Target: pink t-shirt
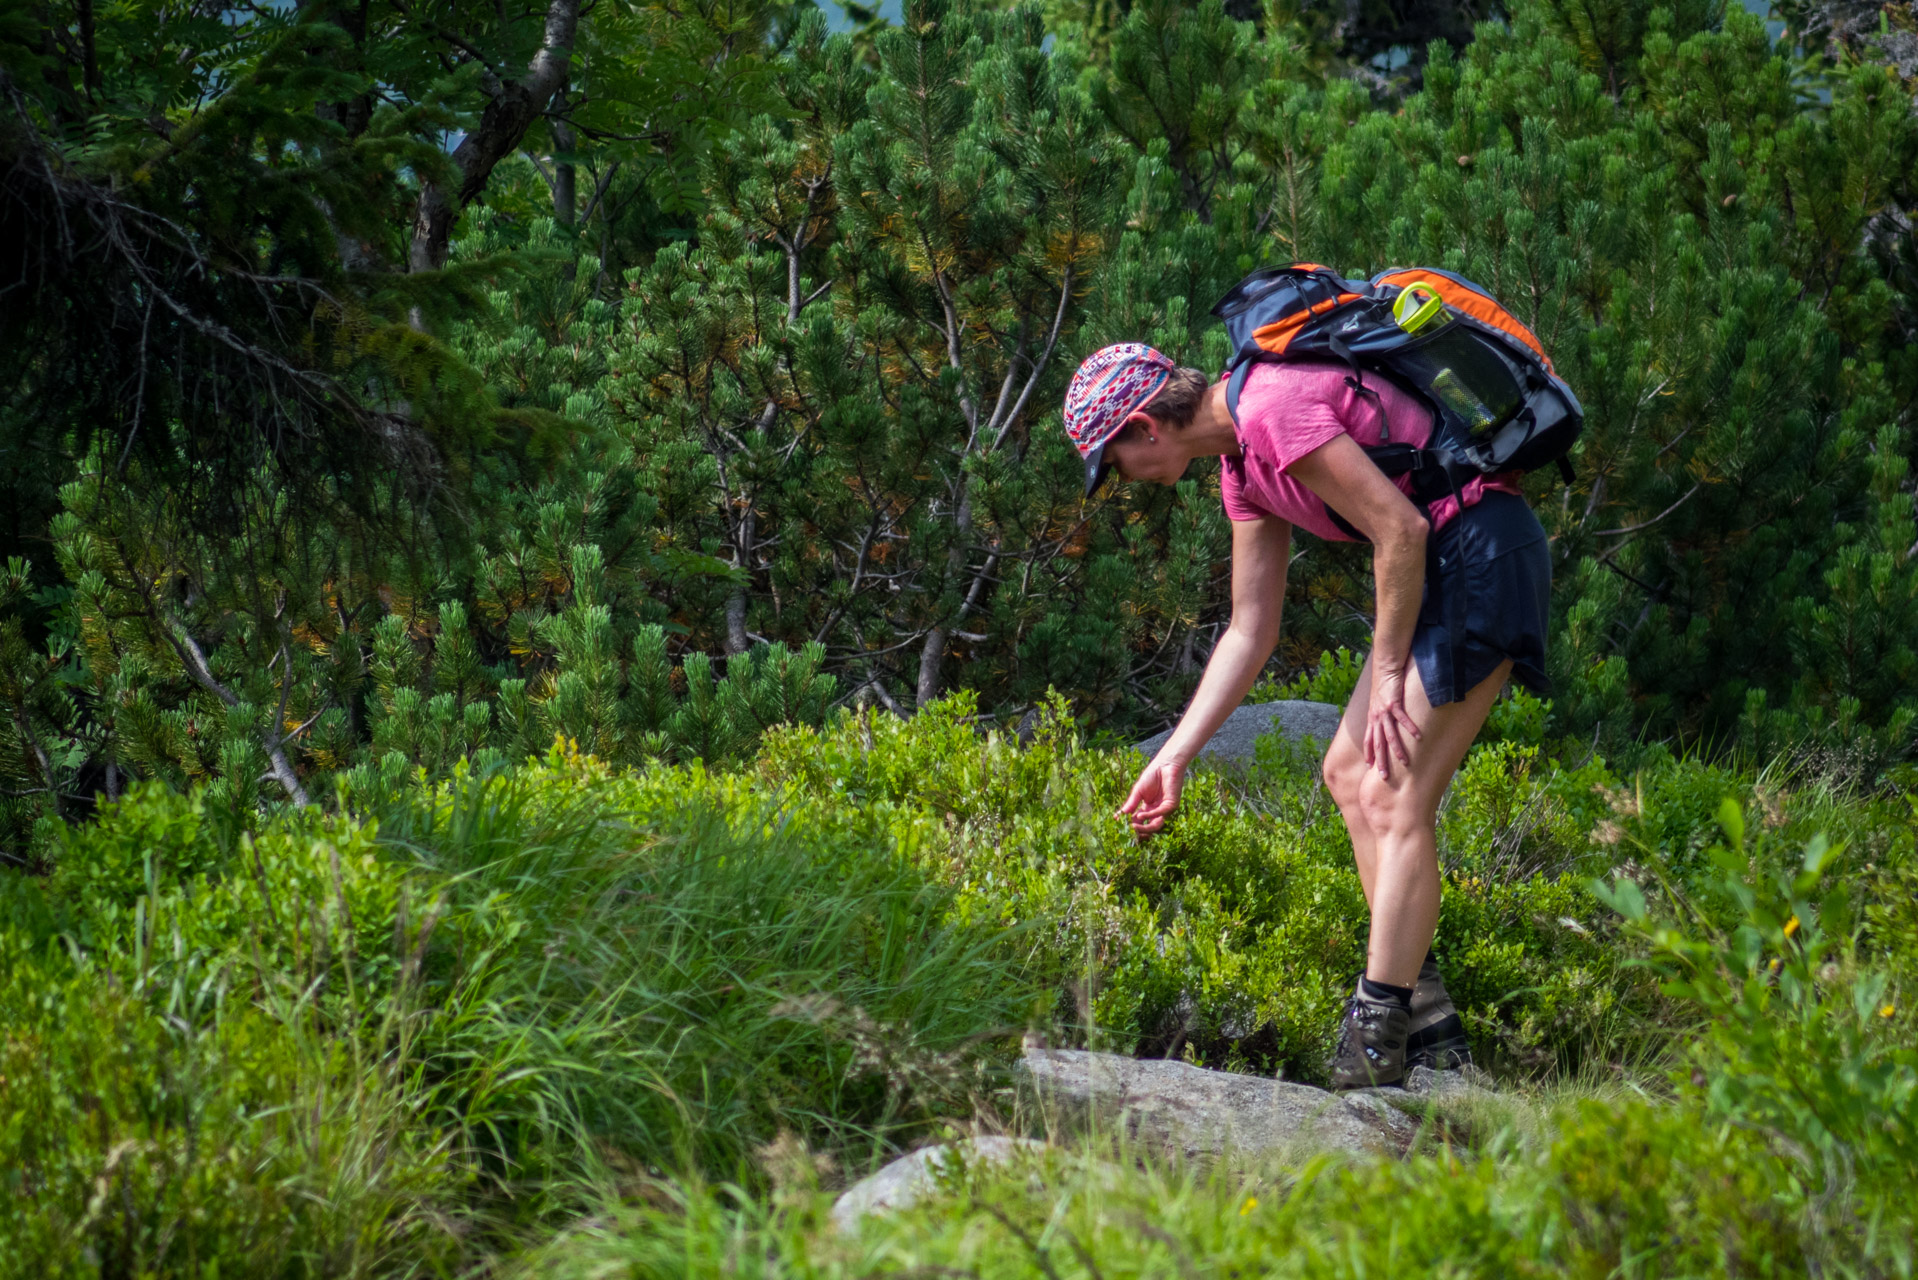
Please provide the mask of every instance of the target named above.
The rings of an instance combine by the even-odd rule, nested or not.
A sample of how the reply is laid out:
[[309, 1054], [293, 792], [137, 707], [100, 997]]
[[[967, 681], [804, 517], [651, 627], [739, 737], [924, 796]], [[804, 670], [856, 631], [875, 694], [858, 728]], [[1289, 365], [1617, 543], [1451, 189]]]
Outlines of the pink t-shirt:
[[[1432, 414], [1421, 403], [1380, 377], [1366, 378], [1366, 388], [1377, 393], [1378, 402], [1360, 394], [1345, 381], [1351, 370], [1343, 364], [1315, 362], [1257, 364], [1248, 376], [1239, 402], [1238, 433], [1243, 456], [1222, 458], [1222, 491], [1225, 511], [1232, 520], [1252, 520], [1274, 515], [1328, 540], [1352, 541], [1331, 519], [1322, 500], [1288, 473], [1292, 465], [1343, 432], [1363, 446], [1383, 443], [1380, 405], [1390, 422], [1392, 442], [1423, 446], [1432, 435]], [[1465, 505], [1475, 505], [1487, 489], [1521, 494], [1516, 473], [1469, 480], [1460, 491]], [[1459, 503], [1448, 495], [1430, 505], [1434, 530], [1458, 515]], [[1410, 476], [1400, 476], [1395, 482], [1410, 495]]]

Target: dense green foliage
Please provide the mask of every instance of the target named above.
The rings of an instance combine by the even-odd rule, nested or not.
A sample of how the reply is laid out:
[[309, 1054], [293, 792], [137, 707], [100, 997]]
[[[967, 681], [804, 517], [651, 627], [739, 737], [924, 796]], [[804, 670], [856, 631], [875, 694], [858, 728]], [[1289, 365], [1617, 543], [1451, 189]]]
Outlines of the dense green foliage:
[[666, 1208], [636, 1203], [536, 1254], [519, 1274], [548, 1277], [655, 1276], [847, 1277], [879, 1275], [1118, 1277], [1247, 1274], [1355, 1279], [1383, 1274], [1623, 1277], [1681, 1276], [1903, 1275], [1913, 1253], [1908, 1224], [1897, 1219], [1905, 1166], [1879, 1164], [1863, 1170], [1869, 1209], [1849, 1198], [1835, 1211], [1820, 1170], [1793, 1162], [1790, 1137], [1712, 1123], [1695, 1112], [1637, 1101], [1563, 1105], [1552, 1112], [1553, 1134], [1509, 1138], [1496, 1158], [1451, 1151], [1356, 1166], [1321, 1160], [1300, 1168], [1212, 1173], [1061, 1158], [955, 1178], [954, 1195], [874, 1223], [853, 1240], [838, 1236], [805, 1210], [730, 1209], [695, 1196]]
[[[999, 1071], [1021, 1033], [1317, 1078], [1331, 1017], [1360, 957], [1358, 885], [1310, 760], [1273, 749], [1250, 775], [1202, 774], [1169, 833], [1140, 846], [1109, 816], [1139, 757], [1084, 748], [1056, 709], [1027, 746], [975, 730], [963, 696], [908, 722], [873, 713], [777, 732], [740, 772], [662, 765], [626, 774], [560, 751], [508, 774], [395, 787], [356, 818], [290, 814], [260, 824], [212, 787], [186, 797], [149, 783], [62, 839], [50, 877], [0, 872], [0, 1188], [0, 1274], [439, 1275], [563, 1236], [553, 1266], [644, 1256], [661, 1275], [682, 1265], [857, 1266], [816, 1228], [815, 1194], [949, 1124], [1020, 1124]], [[1760, 1257], [1851, 1257], [1908, 1247], [1911, 1216], [1892, 1195], [1912, 1157], [1910, 1015], [1902, 1006], [1918, 972], [1918, 823], [1912, 811], [1670, 759], [1617, 783], [1600, 762], [1566, 769], [1517, 737], [1477, 746], [1445, 814], [1446, 899], [1438, 949], [1482, 1052], [1512, 1089], [1515, 1112], [1454, 1118], [1454, 1153], [1343, 1173], [1279, 1172], [1272, 1191], [1158, 1176], [1072, 1205], [1088, 1241], [1163, 1193], [1156, 1221], [1198, 1247], [1261, 1250], [1283, 1229], [1307, 1252], [1346, 1247], [1314, 1225], [1342, 1197], [1413, 1188], [1435, 1223], [1489, 1212], [1470, 1233], [1427, 1241], [1435, 1257], [1618, 1258], [1683, 1221], [1677, 1245], [1701, 1258], [1728, 1232]], [[906, 1261], [1023, 1255], [967, 1212], [881, 1236]], [[1628, 1081], [1563, 1114], [1525, 1116], [1525, 1089], [1577, 1098], [1579, 1079]], [[1271, 1226], [1219, 1211], [1234, 1193], [1291, 1204]], [[1017, 1221], [1048, 1206], [1004, 1185], [984, 1194]]]
[[[1176, 714], [1223, 622], [1226, 530], [1208, 473], [1175, 490], [1081, 501], [1055, 406], [1076, 357], [1114, 338], [1144, 338], [1202, 366], [1222, 357], [1208, 305], [1246, 267], [1296, 256], [1358, 269], [1434, 261], [1482, 281], [1537, 328], [1591, 413], [1573, 487], [1534, 481], [1555, 550], [1555, 729], [1623, 756], [1644, 739], [1801, 756], [1866, 783], [1911, 754], [1918, 600], [1912, 496], [1917, 135], [1909, 92], [1857, 36], [1795, 58], [1737, 7], [1531, 4], [1417, 58], [1413, 84], [1356, 72], [1392, 23], [1333, 33], [1310, 6], [1240, 23], [1215, 4], [1047, 11], [925, 4], [900, 25], [829, 37], [818, 14], [745, 3], [687, 13], [641, 4], [456, 5], [430, 20], [405, 3], [182, 12], [152, 3], [101, 11], [79, 1], [8, 10], [0, 35], [10, 112], [3, 148], [24, 304], [8, 308], [6, 429], [18, 453], [0, 733], [11, 857], [43, 857], [52, 826], [140, 779], [213, 779], [271, 802], [575, 737], [610, 760], [734, 755], [777, 715], [817, 722], [833, 698], [910, 710], [963, 686], [989, 715], [1018, 718], [1056, 688], [1084, 723], [1143, 729]], [[1307, 545], [1294, 566], [1280, 680], [1365, 637], [1367, 570], [1354, 548]], [[727, 696], [708, 695], [713, 674], [775, 645]]]
[[[1291, 5], [920, 0], [834, 36], [811, 5], [580, 0], [256, 4], [0, 0], [0, 431], [9, 465], [0, 627], [0, 1277], [1084, 1273], [1910, 1274], [1918, 873], [1912, 758], [1917, 715], [1918, 120], [1889, 11], [1874, 36], [1833, 4], [1781, 4], [1797, 49], [1749, 14], [1702, 0], [1520, 0], [1471, 31], [1479, 6]], [[1346, 840], [1307, 751], [1269, 743], [1249, 770], [1197, 773], [1169, 830], [1142, 845], [1111, 814], [1141, 761], [1116, 745], [1177, 715], [1225, 618], [1226, 531], [1212, 475], [1084, 500], [1056, 407], [1075, 360], [1112, 339], [1144, 339], [1208, 368], [1224, 355], [1208, 306], [1247, 268], [1300, 257], [1356, 272], [1424, 260], [1474, 276], [1537, 328], [1590, 413], [1573, 486], [1537, 476], [1531, 496], [1554, 539], [1553, 701], [1503, 700], [1442, 809], [1440, 958], [1505, 1103], [1448, 1115], [1409, 1157], [1227, 1171], [1051, 1165], [972, 1181], [921, 1212], [839, 1238], [822, 1227], [827, 1193], [902, 1149], [964, 1125], [1023, 1126], [1001, 1071], [1021, 1035], [1313, 1080], [1361, 953], [1363, 907]], [[1344, 699], [1368, 636], [1369, 576], [1359, 548], [1297, 547], [1283, 645], [1255, 695]]]

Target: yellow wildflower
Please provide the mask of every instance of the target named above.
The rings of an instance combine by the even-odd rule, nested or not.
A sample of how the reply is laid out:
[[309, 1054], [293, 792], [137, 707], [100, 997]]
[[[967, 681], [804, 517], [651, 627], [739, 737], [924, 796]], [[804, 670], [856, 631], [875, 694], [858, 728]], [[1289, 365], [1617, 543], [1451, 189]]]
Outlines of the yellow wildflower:
[[1246, 1216], [1256, 1208], [1258, 1204], [1256, 1197], [1248, 1197], [1242, 1206], [1240, 1212], [1241, 1217]]
[[1879, 1011], [1880, 1018], [1891, 1018], [1895, 1013], [1895, 1006], [1891, 1004], [1885, 1004]]
[[1794, 914], [1785, 924], [1783, 930], [1783, 934], [1787, 939], [1794, 935], [1799, 929], [1799, 920]]

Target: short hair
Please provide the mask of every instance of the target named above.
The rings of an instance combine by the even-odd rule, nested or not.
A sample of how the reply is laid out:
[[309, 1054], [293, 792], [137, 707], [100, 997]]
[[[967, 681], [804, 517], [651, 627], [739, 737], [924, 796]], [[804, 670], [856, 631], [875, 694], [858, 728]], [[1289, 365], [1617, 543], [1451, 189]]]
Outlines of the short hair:
[[1182, 428], [1191, 424], [1212, 381], [1201, 370], [1188, 367], [1177, 367], [1169, 374], [1165, 384], [1153, 398], [1137, 410], [1172, 428]]

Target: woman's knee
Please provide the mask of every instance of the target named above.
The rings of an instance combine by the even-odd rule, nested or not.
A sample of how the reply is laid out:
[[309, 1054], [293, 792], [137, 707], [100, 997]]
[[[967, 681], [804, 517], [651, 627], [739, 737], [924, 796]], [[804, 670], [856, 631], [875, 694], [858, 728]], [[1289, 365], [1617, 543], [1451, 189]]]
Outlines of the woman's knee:
[[1355, 785], [1356, 811], [1372, 831], [1382, 837], [1404, 837], [1431, 830], [1436, 815], [1418, 788], [1403, 776], [1383, 778], [1374, 770], [1366, 769], [1360, 776]]
[[1367, 768], [1357, 753], [1345, 748], [1342, 742], [1335, 742], [1322, 761], [1321, 772], [1324, 783], [1334, 802], [1344, 814], [1355, 814], [1360, 807], [1361, 789]]

